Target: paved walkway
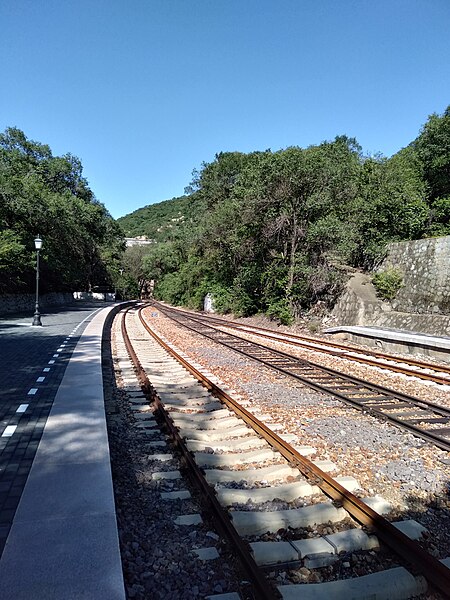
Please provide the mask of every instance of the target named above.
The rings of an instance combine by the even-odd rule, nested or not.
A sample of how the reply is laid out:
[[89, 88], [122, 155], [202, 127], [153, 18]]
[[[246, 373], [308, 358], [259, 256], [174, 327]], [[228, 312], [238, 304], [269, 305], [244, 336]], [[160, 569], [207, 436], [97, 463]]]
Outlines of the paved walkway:
[[0, 543], [4, 550], [0, 562], [0, 598], [23, 599], [94, 598], [123, 599], [124, 595], [115, 516], [104, 408], [101, 369], [101, 334], [104, 321], [110, 309], [102, 305], [77, 305], [42, 315], [43, 327], [30, 327], [31, 318], [0, 318], [0, 376], [2, 383], [0, 391]]

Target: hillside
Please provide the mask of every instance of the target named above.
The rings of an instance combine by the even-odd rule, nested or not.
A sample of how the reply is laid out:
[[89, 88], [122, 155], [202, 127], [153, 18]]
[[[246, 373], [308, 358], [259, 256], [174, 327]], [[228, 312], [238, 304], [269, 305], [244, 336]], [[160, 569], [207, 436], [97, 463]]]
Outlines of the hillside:
[[190, 199], [186, 195], [178, 198], [174, 198], [155, 204], [146, 206], [116, 220], [125, 232], [126, 237], [135, 237], [143, 235], [151, 239], [162, 241], [171, 237], [171, 233], [176, 229], [188, 218], [192, 216], [192, 211]]

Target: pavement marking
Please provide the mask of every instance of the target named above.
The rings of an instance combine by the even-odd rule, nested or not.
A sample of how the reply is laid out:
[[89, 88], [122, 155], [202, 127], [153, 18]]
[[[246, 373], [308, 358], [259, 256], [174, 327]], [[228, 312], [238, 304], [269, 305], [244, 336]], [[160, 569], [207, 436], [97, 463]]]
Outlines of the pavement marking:
[[48, 361], [48, 364], [54, 364], [55, 362], [55, 360], [52, 360]]
[[43, 369], [43, 372], [50, 372], [51, 369], [47, 367]]
[[20, 404], [16, 411], [16, 413], [24, 413], [27, 409], [29, 405], [30, 404]]
[[38, 377], [36, 381], [37, 383], [41, 383], [44, 382], [45, 378], [46, 377]]
[[58, 358], [59, 356], [59, 354], [54, 354], [53, 356], [54, 358]]
[[9, 425], [11, 426], [7, 426], [3, 432], [1, 437], [11, 437], [14, 433], [17, 427], [17, 425]]
[[35, 395], [37, 393], [38, 389], [39, 388], [31, 388], [28, 393], [28, 395]]

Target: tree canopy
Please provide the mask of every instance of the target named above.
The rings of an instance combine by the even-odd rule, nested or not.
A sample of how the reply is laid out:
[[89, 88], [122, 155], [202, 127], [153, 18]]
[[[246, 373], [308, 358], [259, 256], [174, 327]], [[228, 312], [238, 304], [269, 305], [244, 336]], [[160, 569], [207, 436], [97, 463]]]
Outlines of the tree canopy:
[[[204, 295], [213, 292], [219, 310], [245, 314], [261, 311], [289, 323], [295, 316], [319, 299], [331, 305], [342, 288], [348, 267], [370, 269], [382, 258], [388, 242], [449, 233], [450, 195], [450, 107], [441, 116], [431, 115], [415, 141], [392, 157], [366, 156], [355, 139], [342, 136], [307, 148], [291, 147], [275, 152], [220, 152], [211, 163], [203, 163], [199, 171], [194, 171], [192, 182], [178, 214], [183, 216], [176, 230], [167, 231], [145, 257], [143, 264], [146, 275], [156, 281], [155, 296], [170, 302], [200, 308]], [[176, 201], [170, 201], [171, 214], [177, 211]], [[135, 233], [143, 233], [144, 229], [136, 228]]]
[[[44, 239], [42, 280], [44, 291], [82, 289], [113, 283], [124, 292], [139, 294], [149, 280], [155, 280], [155, 296], [168, 302], [200, 308], [205, 294], [212, 291], [218, 309], [246, 315], [261, 311], [287, 323], [318, 300], [331, 306], [342, 287], [349, 268], [372, 269], [383, 256], [387, 242], [450, 234], [450, 106], [440, 115], [432, 114], [411, 144], [391, 157], [365, 155], [355, 139], [343, 136], [304, 148], [293, 146], [277, 151], [221, 152], [195, 172], [185, 196], [145, 207], [115, 221], [95, 197], [82, 173], [81, 161], [73, 155], [54, 156], [48, 146], [28, 139], [18, 128], [7, 129], [0, 137], [0, 293], [34, 289], [34, 237], [39, 233]], [[124, 249], [123, 231], [130, 237], [145, 235], [155, 242], [149, 246]]]
[[82, 165], [79, 159], [73, 155], [53, 156], [49, 146], [28, 139], [22, 131], [16, 128], [8, 128], [0, 137], [0, 293], [28, 292], [34, 290], [34, 238], [39, 234], [44, 241], [41, 257], [41, 291], [68, 291], [110, 285], [123, 250], [123, 233], [102, 204], [97, 201], [86, 180], [82, 175]]
[[145, 236], [156, 241], [163, 241], [174, 233], [183, 224], [189, 205], [189, 198], [184, 195], [183, 197], [175, 198], [141, 208], [117, 220], [127, 237]]

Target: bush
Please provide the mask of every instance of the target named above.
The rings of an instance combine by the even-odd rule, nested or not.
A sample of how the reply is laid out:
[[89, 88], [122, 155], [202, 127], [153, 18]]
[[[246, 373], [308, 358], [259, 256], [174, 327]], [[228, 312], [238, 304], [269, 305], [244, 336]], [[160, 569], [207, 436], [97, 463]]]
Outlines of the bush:
[[271, 319], [276, 320], [283, 325], [292, 325], [294, 322], [294, 317], [288, 303], [287, 299], [281, 299], [281, 300], [272, 302], [268, 307], [266, 311], [267, 316]]
[[314, 321], [308, 321], [306, 325], [309, 332], [312, 333], [318, 333], [320, 330], [320, 322], [316, 320], [312, 320]]
[[390, 268], [384, 271], [376, 273], [372, 278], [372, 282], [376, 290], [378, 296], [384, 300], [390, 300], [394, 299], [403, 284], [403, 275], [397, 268]]
[[226, 314], [232, 311], [232, 298], [229, 289], [222, 285], [217, 283], [206, 282], [205, 288], [202, 292], [202, 309], [204, 299], [207, 293], [210, 293], [212, 297], [214, 310], [220, 314]]

